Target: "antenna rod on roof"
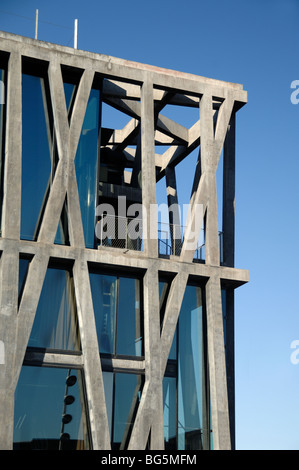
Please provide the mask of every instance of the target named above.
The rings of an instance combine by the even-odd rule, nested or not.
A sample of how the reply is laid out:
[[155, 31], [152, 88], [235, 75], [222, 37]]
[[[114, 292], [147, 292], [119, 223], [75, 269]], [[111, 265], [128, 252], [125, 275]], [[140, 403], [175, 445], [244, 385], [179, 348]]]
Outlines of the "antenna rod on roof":
[[38, 12], [39, 12], [37, 8], [36, 10], [36, 14], [35, 29], [35, 39], [37, 39], [38, 35]]
[[75, 28], [74, 33], [74, 48], [77, 49], [77, 43], [78, 27], [78, 21], [79, 20], [75, 19], [74, 30]]

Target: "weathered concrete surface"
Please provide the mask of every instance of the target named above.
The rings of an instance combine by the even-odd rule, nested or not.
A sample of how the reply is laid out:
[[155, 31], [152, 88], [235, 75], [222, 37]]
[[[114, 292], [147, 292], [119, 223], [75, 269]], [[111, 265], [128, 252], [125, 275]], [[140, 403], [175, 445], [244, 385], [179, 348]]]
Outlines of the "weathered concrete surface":
[[[146, 380], [129, 444], [129, 449], [145, 449], [151, 431], [150, 448], [164, 449], [163, 424], [162, 381], [186, 285], [191, 276], [206, 289], [210, 383], [214, 445], [215, 449], [230, 449], [233, 442], [233, 400], [233, 290], [248, 281], [248, 271], [234, 268], [234, 183], [234, 129], [235, 111], [246, 103], [247, 97], [242, 85], [224, 82], [64, 47], [0, 32], [0, 50], [9, 53], [7, 87], [5, 167], [0, 269], [0, 339], [5, 345], [5, 363], [0, 365], [0, 449], [12, 448], [14, 392], [26, 352], [27, 345], [46, 271], [50, 259], [65, 260], [72, 263], [83, 356], [69, 359], [71, 363], [84, 368], [93, 449], [110, 449], [110, 441], [102, 373], [103, 360], [99, 357], [88, 271], [88, 263], [117, 270], [121, 268], [141, 274], [143, 279], [145, 356], [143, 361], [137, 360], [113, 359], [118, 369], [141, 371]], [[193, 251], [183, 246], [180, 257], [159, 258], [157, 241], [147, 237], [144, 251], [140, 252], [104, 247], [93, 250], [85, 248], [74, 162], [75, 155], [89, 94], [94, 78], [101, 76], [106, 78], [107, 100], [117, 100], [116, 105], [140, 123], [140, 137], [135, 134], [136, 126], [131, 123], [124, 132], [117, 132], [118, 145], [122, 145], [120, 138], [138, 137], [141, 164], [142, 202], [147, 209], [156, 202], [155, 183], [166, 174], [169, 187], [175, 190], [175, 166], [196, 147], [200, 145], [200, 170], [195, 173], [191, 198], [191, 211], [194, 204], [203, 204], [206, 221], [206, 263], [193, 263]], [[21, 57], [41, 60], [48, 64], [48, 74], [59, 160], [41, 224], [37, 242], [20, 240], [20, 191], [15, 191], [21, 181]], [[223, 145], [225, 145], [225, 228], [225, 266], [220, 264], [218, 233], [216, 188], [216, 170]], [[189, 130], [159, 114], [165, 104], [170, 101], [200, 107], [200, 121]], [[70, 126], [67, 119], [60, 64], [83, 69]], [[229, 361], [225, 362], [224, 340], [222, 320], [221, 282], [229, 289], [228, 311], [230, 316]], [[68, 199], [68, 219], [71, 246], [57, 245], [53, 243], [66, 194]], [[161, 334], [158, 292], [158, 273], [167, 273], [172, 279]], [[19, 253], [32, 258], [20, 305], [18, 301], [18, 275]], [[154, 139], [165, 140], [173, 146], [163, 155], [155, 154]], [[58, 354], [46, 354], [43, 362], [47, 364], [61, 364], [65, 358]], [[169, 203], [177, 197], [169, 194]], [[232, 127], [226, 140], [228, 125]], [[191, 222], [195, 215], [191, 212]]]

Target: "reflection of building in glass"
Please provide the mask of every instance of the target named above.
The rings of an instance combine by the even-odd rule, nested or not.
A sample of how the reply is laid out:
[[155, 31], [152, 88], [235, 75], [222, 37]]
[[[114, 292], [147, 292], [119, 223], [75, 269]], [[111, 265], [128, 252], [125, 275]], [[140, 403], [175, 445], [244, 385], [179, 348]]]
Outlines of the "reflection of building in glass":
[[[247, 101], [242, 86], [85, 52], [0, 32], [0, 78], [5, 90], [5, 101], [0, 106], [1, 233], [0, 244], [0, 344], [6, 347], [0, 368], [0, 448], [5, 449], [176, 449], [183, 450], [234, 448], [234, 289], [248, 281], [248, 272], [234, 268], [234, 206], [235, 114]], [[177, 182], [182, 174], [181, 165], [189, 156], [193, 173], [190, 180], [184, 179], [183, 192], [179, 194]], [[161, 221], [155, 216], [163, 183], [168, 219]], [[189, 218], [181, 221], [177, 196], [189, 205]], [[176, 114], [184, 118], [190, 111], [196, 113], [192, 124], [182, 125]], [[189, 244], [191, 233], [196, 243]], [[202, 206], [201, 217], [195, 209]], [[220, 184], [218, 166], [222, 169]]]

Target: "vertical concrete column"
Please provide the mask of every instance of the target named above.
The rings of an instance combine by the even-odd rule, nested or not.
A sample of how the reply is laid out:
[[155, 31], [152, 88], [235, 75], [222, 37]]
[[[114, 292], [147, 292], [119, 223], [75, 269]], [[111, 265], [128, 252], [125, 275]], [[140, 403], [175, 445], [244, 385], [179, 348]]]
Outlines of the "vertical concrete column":
[[0, 450], [12, 450], [14, 418], [14, 395], [15, 389], [13, 377], [14, 361], [16, 350], [17, 322], [18, 290], [18, 270], [19, 272], [18, 261], [19, 255], [15, 247], [7, 247], [2, 254], [0, 264], [0, 338], [2, 349], [0, 368]]
[[[225, 266], [234, 267], [235, 259], [235, 143], [236, 121], [235, 113], [232, 113], [231, 119], [228, 128], [225, 143], [224, 142], [223, 161], [223, 262]], [[226, 323], [226, 359], [228, 383], [228, 394], [230, 417], [232, 448], [235, 449], [235, 356], [235, 336], [234, 331], [235, 327], [234, 314], [234, 289], [226, 287], [225, 303]]]
[[20, 235], [21, 190], [21, 170], [22, 148], [22, 86], [21, 54], [17, 52], [12, 52], [9, 59], [8, 66], [7, 85], [6, 126], [4, 170], [4, 188], [2, 218], [2, 236], [8, 238], [19, 239]]
[[214, 137], [213, 109], [212, 104], [212, 95], [204, 94], [201, 100], [200, 105], [201, 140], [201, 158], [202, 172], [205, 176], [207, 194], [208, 198], [207, 207], [205, 233], [205, 254], [206, 264], [211, 265], [219, 265], [219, 250], [218, 227], [217, 196], [216, 173], [218, 164], [217, 153]]
[[226, 316], [226, 359], [227, 379], [228, 395], [229, 415], [230, 419], [231, 441], [232, 449], [235, 449], [235, 336], [234, 329], [235, 331], [234, 310], [234, 289], [226, 287], [225, 296], [225, 307], [224, 305]]
[[[0, 277], [0, 336], [2, 355], [0, 366], [0, 450], [8, 450], [12, 449], [13, 435], [14, 401], [14, 393], [15, 389], [13, 380], [14, 360], [16, 349], [17, 323], [18, 289], [19, 255], [15, 247], [7, 243], [4, 248], [1, 258]], [[2, 237], [18, 240], [20, 236], [21, 184], [22, 131], [22, 117], [21, 54], [17, 52], [12, 52], [9, 58], [7, 80], [6, 125], [4, 172], [4, 187], [2, 215]]]
[[235, 233], [235, 119], [235, 114], [232, 114], [224, 145], [223, 156], [223, 263], [227, 266], [234, 267], [234, 255]]
[[223, 323], [220, 279], [217, 277], [210, 277], [206, 285], [206, 300], [207, 322], [208, 356], [210, 387], [210, 394], [212, 414], [213, 443], [215, 450], [230, 450], [231, 446], [228, 405], [227, 386]]
[[164, 446], [163, 405], [163, 381], [164, 370], [161, 374], [161, 359], [160, 324], [159, 299], [158, 270], [153, 259], [149, 264], [148, 268], [143, 279], [144, 289], [144, 297], [143, 301], [144, 309], [144, 344], [145, 366], [145, 382], [132, 432], [128, 450], [145, 449], [150, 432], [150, 448], [153, 450], [163, 450]]
[[158, 277], [158, 271], [153, 261], [150, 265], [144, 277], [144, 327], [145, 349], [145, 379], [151, 383], [152, 391], [148, 396], [149, 418], [152, 416], [150, 448], [153, 450], [164, 450], [164, 444], [163, 404], [163, 376], [161, 373], [161, 353], [160, 330], [159, 292]]
[[143, 227], [144, 245], [144, 252], [150, 257], [158, 257], [157, 222], [156, 193], [155, 145], [154, 144], [154, 110], [153, 87], [152, 78], [150, 74], [146, 74], [141, 89], [141, 158], [142, 180], [142, 202], [146, 225]]

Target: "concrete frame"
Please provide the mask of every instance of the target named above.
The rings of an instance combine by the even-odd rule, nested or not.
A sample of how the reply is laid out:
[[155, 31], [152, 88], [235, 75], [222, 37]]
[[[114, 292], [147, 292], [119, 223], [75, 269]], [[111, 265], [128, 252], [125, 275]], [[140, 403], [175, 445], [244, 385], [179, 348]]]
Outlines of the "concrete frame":
[[[144, 449], [151, 434], [150, 449], [160, 450], [164, 447], [163, 422], [162, 381], [186, 285], [191, 277], [204, 285], [206, 301], [210, 390], [212, 413], [214, 449], [234, 449], [234, 289], [249, 281], [248, 271], [234, 268], [235, 130], [235, 113], [247, 102], [247, 94], [240, 85], [173, 71], [61, 46], [0, 32], [0, 50], [8, 54], [8, 66], [6, 100], [6, 114], [5, 167], [3, 197], [0, 273], [0, 337], [5, 349], [5, 364], [0, 364], [0, 449], [12, 449], [14, 394], [24, 359], [32, 325], [49, 260], [58, 259], [72, 262], [83, 355], [70, 358], [71, 363], [84, 369], [93, 449], [111, 449], [102, 375], [103, 360], [99, 355], [89, 278], [88, 263], [143, 272], [144, 322], [145, 355], [142, 361], [113, 359], [116, 367], [142, 372], [145, 376], [145, 383], [129, 443], [129, 450]], [[110, 144], [126, 146], [126, 139], [141, 136], [142, 201], [146, 209], [156, 202], [156, 182], [165, 175], [167, 183], [169, 204], [176, 199], [175, 166], [195, 148], [200, 147], [198, 166], [195, 172], [190, 205], [192, 223], [194, 203], [203, 204], [206, 230], [205, 263], [193, 263], [194, 252], [183, 245], [180, 256], [173, 256], [168, 259], [159, 258], [156, 240], [146, 239], [143, 252], [129, 251], [104, 247], [97, 250], [85, 249], [74, 163], [74, 159], [90, 89], [96, 75], [104, 77], [103, 96], [107, 103], [127, 112], [133, 119], [123, 130], [115, 130]], [[21, 88], [22, 56], [49, 63], [48, 73], [59, 157], [59, 162], [42, 221], [37, 242], [20, 240], [21, 192], [16, 189], [21, 187], [22, 126], [21, 113]], [[83, 70], [72, 119], [69, 127], [65, 108], [60, 64]], [[177, 124], [159, 113], [167, 103], [198, 106], [201, 119], [189, 129]], [[224, 157], [223, 232], [224, 259], [220, 264], [219, 251], [216, 182], [216, 172], [222, 149]], [[54, 245], [54, 239], [66, 193], [69, 201], [68, 214], [70, 246]], [[159, 272], [173, 275], [161, 333], [159, 311], [158, 278]], [[18, 305], [18, 278], [20, 253], [32, 258], [20, 305]], [[221, 285], [227, 289], [227, 308], [228, 341], [225, 352], [222, 316]], [[45, 353], [41, 360], [48, 365], [62, 363], [65, 359], [58, 354]], [[171, 146], [163, 155], [155, 154], [155, 143], [165, 143]], [[140, 125], [136, 134], [136, 119]]]

